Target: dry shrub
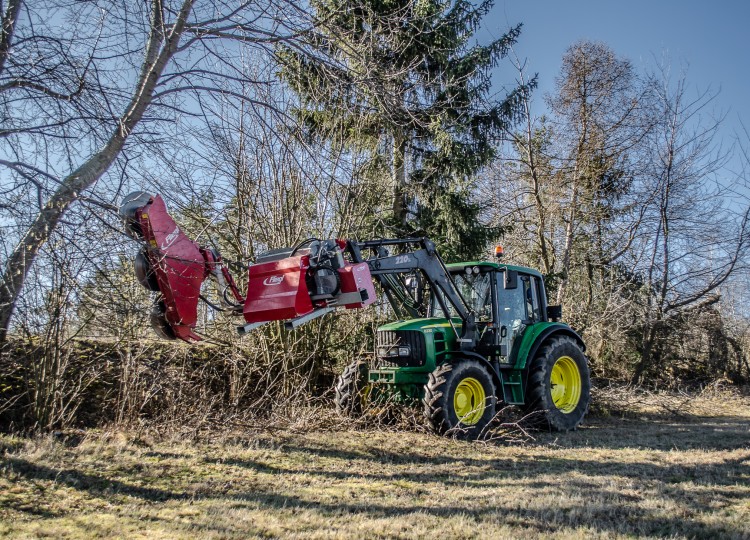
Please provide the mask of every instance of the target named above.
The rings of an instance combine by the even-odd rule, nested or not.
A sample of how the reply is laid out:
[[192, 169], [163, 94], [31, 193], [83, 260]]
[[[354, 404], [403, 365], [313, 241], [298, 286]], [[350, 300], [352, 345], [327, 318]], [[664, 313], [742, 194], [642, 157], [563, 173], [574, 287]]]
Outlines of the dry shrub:
[[[348, 314], [344, 317], [327, 317], [309, 324], [294, 332], [286, 332], [280, 323], [272, 323], [241, 339], [234, 334], [231, 321], [217, 319], [210, 328], [202, 328], [207, 339], [198, 345], [142, 339], [115, 340], [103, 338], [72, 339], [52, 350], [57, 356], [65, 359], [65, 371], [58, 371], [56, 385], [41, 385], [36, 373], [51, 349], [35, 339], [13, 340], [4, 348], [0, 360], [0, 431], [43, 431], [116, 425], [128, 429], [141, 429], [148, 426], [167, 432], [198, 433], [221, 428], [265, 426], [269, 429], [301, 429], [305, 426], [331, 426], [341, 420], [332, 418], [332, 386], [342, 366], [371, 348], [376, 323], [373, 314]], [[47, 400], [58, 407], [42, 418], [35, 402], [39, 395], [55, 397]]]
[[747, 407], [748, 387], [738, 387], [725, 380], [714, 382], [702, 387], [693, 386], [674, 389], [670, 388], [654, 389], [627, 385], [609, 384], [592, 387], [592, 398], [589, 415], [597, 418], [614, 417], [621, 418], [664, 417], [687, 420], [724, 415], [730, 416]]

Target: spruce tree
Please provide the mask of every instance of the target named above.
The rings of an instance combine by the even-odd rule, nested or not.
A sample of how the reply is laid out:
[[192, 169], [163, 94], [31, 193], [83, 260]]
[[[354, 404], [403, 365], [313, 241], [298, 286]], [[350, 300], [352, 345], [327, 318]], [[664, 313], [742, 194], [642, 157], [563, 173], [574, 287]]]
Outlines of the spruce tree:
[[339, 144], [354, 151], [369, 153], [369, 177], [380, 175], [389, 185], [382, 200], [384, 208], [372, 209], [387, 214], [388, 234], [405, 235], [426, 232], [439, 244], [447, 257], [471, 258], [478, 255], [498, 230], [480, 225], [480, 207], [471, 196], [474, 175], [495, 157], [497, 143], [514, 119], [522, 97], [534, 84], [518, 86], [498, 100], [491, 96], [491, 71], [507, 53], [520, 34], [520, 24], [487, 45], [478, 45], [475, 36], [478, 26], [491, 7], [491, 0], [475, 5], [467, 1], [401, 0], [312, 0], [317, 26], [309, 36], [307, 51], [283, 49], [278, 52], [283, 76], [300, 96], [300, 107], [296, 112], [311, 140]]

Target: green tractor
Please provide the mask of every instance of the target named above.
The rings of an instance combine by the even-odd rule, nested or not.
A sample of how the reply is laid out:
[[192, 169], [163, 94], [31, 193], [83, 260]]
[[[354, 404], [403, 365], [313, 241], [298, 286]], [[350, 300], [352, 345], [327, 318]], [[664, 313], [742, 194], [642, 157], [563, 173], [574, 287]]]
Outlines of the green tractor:
[[[381, 285], [400, 320], [378, 327], [373, 357], [366, 361], [358, 360], [346, 367], [337, 382], [335, 400], [338, 411], [351, 416], [361, 415], [368, 406], [388, 400], [408, 404], [422, 404], [426, 417], [434, 432], [472, 439], [482, 436], [491, 424], [501, 404], [520, 406], [537, 423], [559, 431], [574, 430], [581, 424], [590, 403], [590, 376], [583, 339], [567, 325], [560, 321], [561, 306], [548, 306], [543, 276], [533, 269], [492, 262], [465, 262], [445, 265], [426, 238], [394, 241], [361, 242], [354, 248], [373, 247], [379, 255], [365, 260], [355, 248], [354, 257], [368, 261], [373, 276]], [[422, 249], [392, 257], [381, 248], [385, 244], [409, 242], [420, 242]]]

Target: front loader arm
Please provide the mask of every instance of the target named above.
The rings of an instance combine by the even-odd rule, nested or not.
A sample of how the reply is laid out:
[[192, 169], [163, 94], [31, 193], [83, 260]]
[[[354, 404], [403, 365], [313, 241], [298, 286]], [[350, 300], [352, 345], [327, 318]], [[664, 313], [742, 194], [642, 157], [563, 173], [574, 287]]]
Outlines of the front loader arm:
[[[387, 278], [396, 274], [410, 273], [416, 270], [421, 271], [429, 283], [432, 290], [437, 292], [436, 299], [449, 321], [451, 320], [450, 313], [446, 300], [451, 304], [462, 320], [462, 329], [459, 339], [462, 349], [471, 350], [475, 348], [477, 336], [476, 317], [457, 288], [433, 242], [426, 238], [408, 238], [406, 239], [388, 239], [360, 242], [350, 242], [350, 250], [355, 260], [363, 260], [368, 263], [371, 274], [380, 284], [397, 312], [399, 306], [394, 305], [393, 296], [400, 296], [405, 292], [393, 290], [395, 283]], [[421, 248], [396, 255], [388, 255], [385, 246], [417, 245]], [[375, 250], [375, 256], [364, 260], [361, 251], [369, 248]]]

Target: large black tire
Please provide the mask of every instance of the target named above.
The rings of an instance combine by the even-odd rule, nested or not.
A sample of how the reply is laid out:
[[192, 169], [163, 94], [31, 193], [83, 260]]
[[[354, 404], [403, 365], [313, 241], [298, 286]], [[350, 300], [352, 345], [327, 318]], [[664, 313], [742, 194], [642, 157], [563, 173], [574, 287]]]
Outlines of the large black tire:
[[354, 417], [358, 417], [362, 415], [364, 411], [367, 399], [367, 379], [368, 373], [367, 364], [362, 361], [355, 361], [346, 367], [338, 379], [335, 390], [335, 405], [338, 412], [345, 416]]
[[444, 435], [451, 435], [465, 439], [475, 439], [484, 435], [486, 428], [494, 418], [497, 404], [495, 384], [489, 372], [479, 361], [469, 359], [450, 364], [443, 364], [430, 374], [423, 399], [424, 413], [432, 429], [437, 433]]
[[529, 368], [525, 410], [532, 414], [531, 421], [539, 425], [545, 425], [555, 431], [568, 431], [576, 429], [582, 422], [590, 404], [590, 373], [585, 355], [577, 342], [569, 337], [556, 337], [545, 344], [539, 351]]

